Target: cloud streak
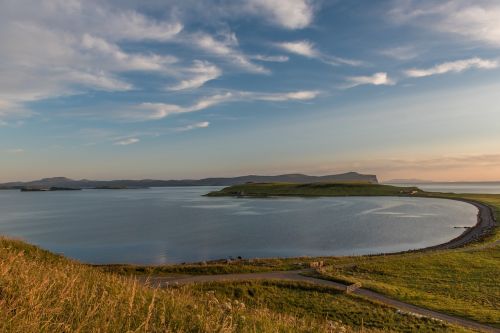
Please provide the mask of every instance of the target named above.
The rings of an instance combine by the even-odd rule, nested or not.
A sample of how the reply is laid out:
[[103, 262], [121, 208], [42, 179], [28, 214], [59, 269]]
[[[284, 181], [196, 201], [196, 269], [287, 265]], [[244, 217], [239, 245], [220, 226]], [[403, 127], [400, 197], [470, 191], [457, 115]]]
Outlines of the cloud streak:
[[218, 105], [225, 103], [241, 101], [265, 101], [274, 102], [297, 101], [304, 101], [316, 98], [321, 93], [318, 91], [300, 91], [281, 93], [267, 93], [240, 91], [230, 91], [201, 98], [192, 105], [184, 106], [175, 104], [146, 102], [139, 105], [133, 110], [120, 113], [119, 117], [131, 121], [140, 121], [157, 120], [162, 119], [171, 115], [195, 112], [200, 111]]
[[316, 59], [326, 64], [337, 66], [339, 65], [360, 66], [365, 64], [361, 61], [328, 55], [323, 53], [315, 47], [314, 43], [307, 40], [297, 40], [299, 41], [285, 42], [281, 42], [275, 43], [275, 46], [281, 49], [290, 53], [313, 59]]
[[252, 62], [249, 57], [237, 49], [238, 44], [238, 40], [235, 34], [231, 33], [224, 33], [221, 39], [217, 39], [210, 35], [209, 34], [200, 32], [200, 33], [193, 34], [186, 40], [191, 44], [203, 50], [209, 54], [215, 55], [225, 59], [235, 66], [243, 69], [248, 72], [264, 74], [268, 74], [269, 70], [264, 67]]
[[381, 85], [393, 85], [397, 82], [390, 78], [388, 74], [384, 72], [379, 72], [369, 76], [355, 76], [347, 78], [347, 82], [344, 88], [352, 88], [361, 85], [374, 85], [378, 86]]
[[174, 91], [194, 89], [199, 88], [209, 81], [216, 79], [222, 75], [222, 70], [218, 67], [206, 61], [195, 60], [192, 67], [188, 68], [183, 71], [189, 78], [183, 80], [177, 84], [172, 86], [167, 87], [167, 90]]
[[136, 138], [125, 138], [127, 139], [120, 140], [113, 143], [115, 145], [122, 146], [126, 146], [134, 144], [140, 142], [140, 139]]
[[494, 60], [481, 59], [476, 57], [476, 58], [442, 63], [430, 68], [424, 69], [418, 69], [414, 68], [405, 71], [406, 76], [413, 78], [418, 78], [425, 77], [442, 74], [451, 73], [459, 73], [471, 69], [495, 69], [499, 67], [498, 61]]
[[208, 128], [210, 124], [210, 122], [206, 121], [202, 121], [204, 122], [200, 122], [181, 127], [174, 129], [179, 132], [183, 132], [192, 130], [197, 129], [204, 128]]

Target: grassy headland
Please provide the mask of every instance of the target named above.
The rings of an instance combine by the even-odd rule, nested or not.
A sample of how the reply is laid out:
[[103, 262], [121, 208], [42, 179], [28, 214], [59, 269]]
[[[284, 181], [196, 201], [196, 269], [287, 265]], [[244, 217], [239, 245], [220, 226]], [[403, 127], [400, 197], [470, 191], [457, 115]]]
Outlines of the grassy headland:
[[382, 196], [397, 196], [415, 194], [423, 192], [416, 187], [403, 187], [357, 182], [345, 182], [341, 183], [311, 183], [307, 184], [285, 183], [249, 183], [227, 187], [221, 190], [208, 193], [207, 196], [215, 197], [220, 196], [260, 197], [283, 196]]

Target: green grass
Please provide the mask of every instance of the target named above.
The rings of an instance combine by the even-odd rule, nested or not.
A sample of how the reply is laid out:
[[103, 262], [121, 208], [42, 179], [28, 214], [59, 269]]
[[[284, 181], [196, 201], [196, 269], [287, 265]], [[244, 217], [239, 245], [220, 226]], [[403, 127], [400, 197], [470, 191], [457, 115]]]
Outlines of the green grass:
[[262, 306], [247, 308], [227, 297], [208, 293], [202, 294], [185, 288], [177, 289], [152, 289], [141, 285], [133, 279], [105, 272], [100, 269], [81, 264], [64, 258], [19, 241], [0, 238], [0, 332], [18, 332], [22, 333], [41, 332], [331, 332], [333, 326], [341, 327], [345, 332], [353, 332], [350, 327], [322, 318], [313, 318], [292, 313], [278, 312]]
[[303, 184], [281, 183], [247, 183], [249, 184], [238, 185], [227, 187], [222, 190], [208, 193], [207, 196], [235, 196], [258, 197], [281, 196], [366, 196], [392, 196], [407, 195], [414, 191], [421, 192], [417, 187], [398, 187], [394, 186], [365, 183], [319, 183]]
[[[250, 259], [232, 260], [228, 263], [223, 263], [223, 261], [218, 261], [203, 263], [196, 263], [149, 266], [141, 265], [124, 265], [120, 264], [114, 265], [94, 265], [105, 271], [125, 275], [153, 275], [157, 276], [174, 275], [210, 275], [240, 273], [251, 273], [277, 271], [296, 270], [307, 268], [309, 267], [308, 262], [317, 261], [319, 258], [305, 257], [297, 258], [278, 258]], [[332, 257], [320, 258], [328, 263], [333, 263], [336, 259]]]
[[357, 329], [365, 328], [380, 330], [384, 332], [392, 331], [403, 332], [466, 332], [456, 327], [452, 327], [441, 322], [425, 318], [421, 318], [408, 314], [397, 313], [395, 309], [357, 296], [345, 294], [330, 288], [320, 287], [305, 284], [290, 282], [227, 282], [223, 283], [207, 283], [190, 287], [202, 293], [213, 292], [220, 297], [232, 298], [244, 303], [247, 307], [265, 307], [281, 313], [292, 313], [312, 319], [327, 318], [335, 322], [341, 322]]
[[345, 258], [341, 260], [334, 266], [327, 267], [321, 276], [331, 279], [350, 283], [359, 282], [365, 287], [403, 301], [435, 310], [471, 319], [480, 322], [500, 327], [500, 290], [498, 277], [500, 276], [500, 247], [494, 247], [482, 250], [449, 250], [430, 253], [350, 258]]

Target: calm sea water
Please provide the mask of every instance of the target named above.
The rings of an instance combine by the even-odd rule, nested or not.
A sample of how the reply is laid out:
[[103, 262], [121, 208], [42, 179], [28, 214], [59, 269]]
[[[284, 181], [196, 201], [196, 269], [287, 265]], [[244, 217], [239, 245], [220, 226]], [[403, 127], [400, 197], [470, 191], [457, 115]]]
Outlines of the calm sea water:
[[438, 192], [457, 193], [472, 193], [495, 194], [500, 194], [500, 183], [419, 183], [417, 184], [413, 183], [411, 184], [392, 184], [390, 185], [403, 186], [416, 186], [423, 190], [428, 191]]
[[181, 188], [158, 188], [139, 190], [89, 190], [66, 192], [40, 192], [0, 191], [0, 233], [21, 238], [55, 252], [87, 262], [96, 263], [123, 263], [154, 264], [188, 262], [234, 257], [275, 257], [368, 254], [419, 248], [446, 242], [465, 231], [453, 226], [473, 226], [476, 222], [477, 208], [465, 203], [440, 199], [365, 197], [304, 199], [300, 198], [261, 199], [211, 198], [201, 196], [217, 187], [185, 187]]

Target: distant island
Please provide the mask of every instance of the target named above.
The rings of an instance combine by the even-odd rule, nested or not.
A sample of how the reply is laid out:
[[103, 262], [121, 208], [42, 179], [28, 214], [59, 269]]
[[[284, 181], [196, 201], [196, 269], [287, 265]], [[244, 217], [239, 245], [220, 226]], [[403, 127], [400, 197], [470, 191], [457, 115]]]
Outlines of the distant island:
[[113, 180], [107, 181], [89, 180], [85, 179], [81, 180], [75, 180], [64, 177], [45, 178], [38, 180], [26, 182], [12, 182], [0, 184], [0, 189], [43, 189], [46, 191], [52, 188], [81, 189], [125, 189], [138, 188], [161, 187], [196, 186], [229, 186], [250, 183], [308, 183], [331, 182], [365, 182], [374, 184], [378, 184], [378, 180], [376, 175], [367, 175], [354, 172], [347, 173], [321, 176], [313, 176], [302, 174], [287, 174], [271, 176], [251, 175], [236, 177], [206, 178], [202, 179], [166, 180], [142, 179], [144, 180]]
[[230, 186], [217, 191], [210, 192], [205, 196], [214, 197], [223, 197], [227, 196], [240, 197], [260, 197], [283, 196], [300, 196], [304, 197], [327, 196], [406, 196], [422, 194], [425, 192], [416, 187], [400, 187], [396, 186], [375, 184], [367, 182], [325, 182], [321, 183], [310, 183], [306, 184], [286, 183], [250, 183]]
[[22, 187], [20, 190], [23, 192], [37, 192], [56, 191], [74, 191], [81, 190], [81, 188], [77, 188], [59, 187], [47, 187], [49, 188], [43, 187], [30, 187], [26, 186], [28, 187]]

